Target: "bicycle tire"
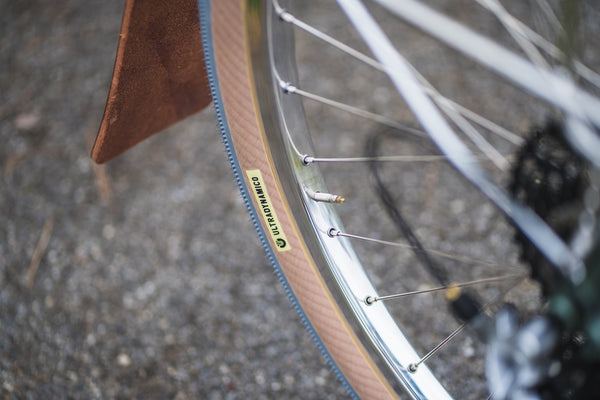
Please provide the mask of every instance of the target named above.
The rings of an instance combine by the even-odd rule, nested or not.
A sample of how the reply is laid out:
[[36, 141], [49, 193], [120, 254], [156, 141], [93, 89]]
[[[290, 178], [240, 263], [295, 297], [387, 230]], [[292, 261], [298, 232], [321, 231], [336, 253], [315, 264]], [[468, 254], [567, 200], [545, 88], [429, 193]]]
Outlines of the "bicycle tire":
[[[313, 216], [306, 212], [306, 193], [292, 170], [296, 167], [286, 156], [290, 146], [285, 144], [284, 122], [278, 120], [277, 111], [270, 108], [279, 106], [276, 92], [280, 91], [271, 76], [257, 78], [257, 73], [269, 75], [272, 71], [263, 64], [269, 56], [268, 43], [263, 41], [267, 23], [274, 18], [270, 5], [260, 1], [222, 1], [212, 2], [200, 0], [200, 14], [203, 43], [208, 75], [218, 122], [237, 183], [257, 231], [278, 276], [304, 324], [352, 397], [368, 399], [385, 399], [398, 398], [400, 392], [404, 391], [414, 398], [451, 398], [425, 365], [416, 372], [409, 370], [409, 363], [418, 357], [412, 347], [402, 347], [405, 358], [391, 369], [377, 358], [387, 358], [373, 343], [373, 333], [363, 332], [351, 305], [346, 304], [334, 272], [328, 271], [328, 255], [321, 253], [319, 240], [323, 240], [323, 232], [315, 233]], [[266, 197], [259, 199], [253, 187], [255, 182]], [[317, 171], [310, 179], [318, 186], [321, 180]], [[354, 307], [364, 307], [364, 298], [358, 300]], [[294, 69], [293, 60], [287, 60], [290, 69]], [[386, 307], [382, 304], [377, 307], [387, 313]], [[398, 329], [400, 341], [406, 341]]]

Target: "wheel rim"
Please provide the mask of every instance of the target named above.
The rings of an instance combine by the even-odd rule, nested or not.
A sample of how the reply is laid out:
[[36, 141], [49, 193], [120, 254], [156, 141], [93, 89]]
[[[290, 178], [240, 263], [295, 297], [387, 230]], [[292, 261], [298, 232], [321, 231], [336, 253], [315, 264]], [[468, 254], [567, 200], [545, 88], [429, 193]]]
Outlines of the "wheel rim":
[[[325, 184], [317, 166], [303, 164], [303, 155], [298, 149], [312, 150], [312, 146], [301, 100], [297, 96], [286, 96], [286, 89], [279, 84], [283, 75], [294, 82], [297, 75], [295, 63], [293, 37], [290, 27], [280, 22], [269, 1], [264, 3], [264, 19], [261, 24], [264, 33], [256, 37], [279, 38], [278, 44], [267, 41], [269, 67], [265, 68], [261, 43], [255, 43], [253, 55], [254, 72], [263, 121], [270, 121], [274, 125], [264, 127], [274, 158], [274, 163], [289, 201], [311, 253], [323, 274], [335, 282], [335, 292], [342, 298], [347, 310], [368, 340], [368, 345], [376, 351], [389, 371], [386, 375], [392, 375], [414, 399], [442, 399], [451, 397], [425, 365], [411, 373], [409, 366], [421, 358], [399, 328], [383, 303], [367, 304], [367, 296], [378, 296], [377, 291], [370, 281], [349, 240], [342, 237], [333, 237], [331, 229], [343, 229], [334, 205], [315, 201], [308, 195], [312, 191], [325, 191]], [[306, 218], [298, 218], [299, 214]]]

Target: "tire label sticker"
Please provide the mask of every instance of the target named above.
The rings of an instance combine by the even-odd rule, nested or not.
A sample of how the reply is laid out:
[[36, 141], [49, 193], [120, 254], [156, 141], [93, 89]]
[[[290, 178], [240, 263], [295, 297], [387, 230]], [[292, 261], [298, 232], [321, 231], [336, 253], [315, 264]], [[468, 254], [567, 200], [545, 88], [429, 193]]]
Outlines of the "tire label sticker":
[[246, 173], [250, 182], [250, 189], [254, 194], [258, 208], [258, 213], [262, 215], [266, 227], [269, 232], [278, 252], [289, 251], [291, 247], [280, 224], [264, 183], [260, 170], [256, 169], [254, 170], [247, 170]]

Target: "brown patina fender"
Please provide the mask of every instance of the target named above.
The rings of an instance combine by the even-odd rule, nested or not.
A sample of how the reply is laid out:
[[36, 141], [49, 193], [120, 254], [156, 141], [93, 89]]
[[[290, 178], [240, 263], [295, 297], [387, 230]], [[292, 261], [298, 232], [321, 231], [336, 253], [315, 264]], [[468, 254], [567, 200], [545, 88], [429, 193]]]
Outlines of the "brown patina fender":
[[200, 32], [197, 0], [126, 0], [114, 69], [106, 106], [98, 133], [91, 154], [93, 159], [99, 163], [106, 162], [150, 136], [202, 109], [212, 102], [204, 60]]

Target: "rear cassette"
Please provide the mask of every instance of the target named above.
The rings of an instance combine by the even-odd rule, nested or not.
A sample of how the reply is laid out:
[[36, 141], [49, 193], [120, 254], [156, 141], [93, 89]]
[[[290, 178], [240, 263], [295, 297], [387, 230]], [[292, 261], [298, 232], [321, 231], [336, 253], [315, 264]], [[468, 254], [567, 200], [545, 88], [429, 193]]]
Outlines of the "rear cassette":
[[[524, 146], [520, 149], [512, 174], [512, 181], [509, 187], [510, 192], [519, 200], [534, 210], [540, 217], [546, 221], [563, 240], [569, 241], [577, 229], [578, 217], [583, 206], [583, 194], [588, 184], [585, 162], [566, 142], [561, 124], [551, 120], [543, 128], [534, 130]], [[544, 295], [548, 296], [561, 283], [561, 276], [557, 269], [549, 263], [531, 242], [521, 232], [517, 232], [516, 241], [521, 245], [521, 257], [531, 268], [531, 277], [540, 283]]]

